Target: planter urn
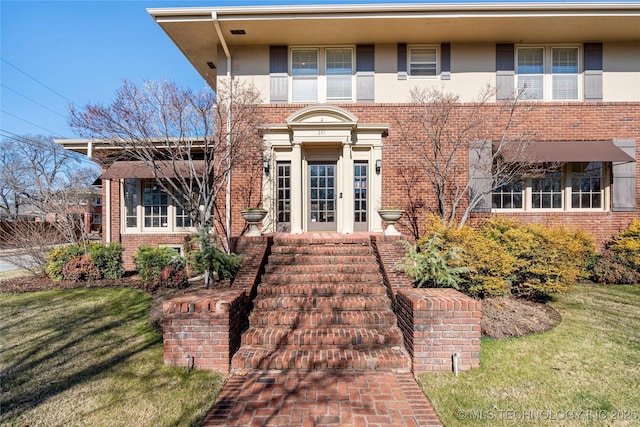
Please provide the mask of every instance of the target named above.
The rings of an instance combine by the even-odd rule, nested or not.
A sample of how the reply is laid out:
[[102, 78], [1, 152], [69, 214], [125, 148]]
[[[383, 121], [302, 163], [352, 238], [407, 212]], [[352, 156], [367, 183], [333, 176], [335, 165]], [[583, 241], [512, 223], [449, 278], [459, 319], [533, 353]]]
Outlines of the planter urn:
[[261, 231], [257, 225], [266, 217], [268, 211], [264, 209], [245, 209], [240, 212], [249, 226], [249, 230], [245, 234], [245, 236], [252, 237], [258, 237], [262, 235]]
[[395, 224], [403, 215], [405, 211], [398, 209], [379, 209], [377, 212], [385, 223], [388, 225], [384, 232], [384, 235], [389, 236], [399, 236], [402, 234], [395, 228]]

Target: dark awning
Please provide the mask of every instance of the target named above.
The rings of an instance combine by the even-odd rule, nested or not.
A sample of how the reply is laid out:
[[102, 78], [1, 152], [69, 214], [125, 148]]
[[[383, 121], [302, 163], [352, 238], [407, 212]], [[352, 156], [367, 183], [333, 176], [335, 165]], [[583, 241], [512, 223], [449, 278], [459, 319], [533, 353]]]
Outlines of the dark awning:
[[504, 146], [502, 150], [502, 157], [509, 162], [523, 162], [532, 163], [555, 162], [633, 162], [637, 160], [626, 153], [619, 148], [611, 141], [574, 141], [552, 142], [540, 142], [539, 141], [526, 143], [509, 143]]
[[[191, 169], [188, 161], [177, 161], [175, 169], [171, 161], [159, 161], [155, 162], [156, 169], [155, 174], [149, 165], [142, 161], [116, 161], [101, 175], [100, 179], [136, 178], [142, 179], [159, 178], [174, 178], [178, 175], [189, 175]], [[204, 170], [204, 161], [192, 161], [195, 169], [199, 174]]]

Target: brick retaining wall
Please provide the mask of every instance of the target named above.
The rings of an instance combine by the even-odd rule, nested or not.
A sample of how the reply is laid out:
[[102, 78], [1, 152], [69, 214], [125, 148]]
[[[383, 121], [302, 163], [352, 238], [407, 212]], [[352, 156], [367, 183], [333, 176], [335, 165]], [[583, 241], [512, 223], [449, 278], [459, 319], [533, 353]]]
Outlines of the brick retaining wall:
[[163, 310], [164, 363], [168, 365], [186, 366], [188, 357], [192, 368], [229, 372], [231, 359], [240, 347], [242, 332], [247, 329], [250, 300], [255, 291], [268, 254], [270, 238], [241, 238], [240, 246], [245, 257], [241, 269], [230, 288], [225, 290], [206, 290], [178, 297], [164, 303]]
[[412, 358], [412, 369], [415, 374], [432, 371], [449, 371], [453, 369], [453, 355], [458, 354], [458, 370], [467, 370], [479, 367], [481, 324], [481, 302], [471, 298], [453, 289], [435, 289], [429, 288], [415, 289], [405, 274], [395, 267], [403, 258], [404, 249], [402, 242], [376, 235], [375, 241], [379, 254], [379, 258], [385, 279], [392, 292], [394, 310], [398, 319], [398, 325], [403, 333], [405, 346]]

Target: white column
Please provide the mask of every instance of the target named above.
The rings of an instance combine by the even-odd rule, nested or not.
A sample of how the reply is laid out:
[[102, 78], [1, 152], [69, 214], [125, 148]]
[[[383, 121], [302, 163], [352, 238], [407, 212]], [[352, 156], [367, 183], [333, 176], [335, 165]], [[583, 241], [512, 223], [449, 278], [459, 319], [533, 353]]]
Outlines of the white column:
[[291, 234], [303, 234], [303, 218], [302, 211], [303, 207], [302, 186], [302, 156], [301, 143], [298, 141], [294, 141], [293, 145], [291, 163]]
[[342, 209], [341, 215], [342, 219], [342, 229], [341, 233], [346, 234], [352, 234], [354, 230], [354, 166], [351, 149], [352, 144], [350, 139], [343, 143], [342, 166], [342, 177], [343, 179], [341, 191], [343, 196], [341, 205]]

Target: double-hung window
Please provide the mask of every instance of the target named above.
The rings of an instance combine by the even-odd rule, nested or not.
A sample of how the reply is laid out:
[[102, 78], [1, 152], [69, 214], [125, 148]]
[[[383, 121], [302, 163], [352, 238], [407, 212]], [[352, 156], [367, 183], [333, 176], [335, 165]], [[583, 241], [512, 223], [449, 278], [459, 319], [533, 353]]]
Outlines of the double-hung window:
[[318, 49], [294, 49], [292, 52], [292, 102], [318, 102], [318, 77], [319, 73], [318, 54]]
[[523, 98], [533, 100], [542, 100], [544, 96], [544, 48], [517, 48], [517, 86], [518, 92]]
[[347, 48], [331, 49], [327, 48], [326, 51], [326, 97], [328, 101], [341, 100], [351, 100], [353, 96], [352, 97], [353, 66], [352, 49]]
[[598, 209], [602, 208], [603, 191], [603, 164], [600, 162], [590, 162], [588, 163], [576, 163], [572, 164], [571, 176], [571, 207], [574, 209]]
[[291, 48], [291, 102], [323, 102], [352, 101], [354, 97], [354, 49], [349, 47], [325, 47], [321, 48]]
[[435, 77], [437, 74], [437, 47], [409, 47], [409, 75], [412, 77]]
[[578, 100], [578, 48], [568, 47], [554, 48], [551, 49], [552, 55], [552, 96], [554, 100]]

